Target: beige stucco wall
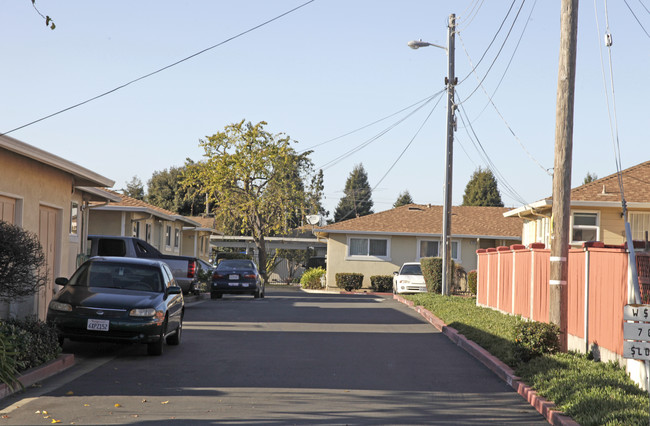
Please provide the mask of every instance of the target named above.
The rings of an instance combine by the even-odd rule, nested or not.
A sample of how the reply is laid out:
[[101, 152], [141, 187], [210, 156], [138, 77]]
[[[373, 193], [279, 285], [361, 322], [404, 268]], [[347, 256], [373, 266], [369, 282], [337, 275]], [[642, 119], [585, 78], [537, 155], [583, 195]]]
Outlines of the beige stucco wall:
[[[73, 190], [74, 181], [71, 175], [49, 166], [5, 150], [0, 150], [0, 195], [16, 200], [15, 224], [39, 236], [40, 207], [48, 207], [56, 212], [54, 239], [54, 257], [51, 261], [51, 277], [70, 276], [76, 267], [76, 257], [80, 249], [80, 236], [69, 235], [71, 201], [76, 201], [80, 209], [83, 201], [81, 193]], [[23, 301], [0, 309], [0, 315], [13, 315], [20, 316], [38, 314], [38, 295]], [[54, 282], [50, 282], [42, 298], [42, 304], [48, 304], [55, 290]]]
[[[364, 275], [363, 288], [370, 288], [370, 277], [376, 275], [391, 275], [400, 268], [403, 263], [417, 261], [418, 245], [421, 239], [431, 240], [436, 238], [421, 238], [414, 236], [385, 236], [355, 235], [353, 237], [388, 238], [390, 242], [390, 258], [386, 260], [380, 259], [348, 259], [347, 250], [348, 234], [330, 234], [328, 239], [327, 252], [327, 267], [326, 280], [328, 288], [336, 288], [335, 273], [348, 272], [360, 273]], [[519, 243], [514, 240], [507, 241], [501, 240], [482, 239], [478, 242], [476, 238], [453, 239], [460, 242], [462, 260], [460, 263], [467, 272], [477, 268], [477, 258], [476, 251], [479, 245], [483, 247], [494, 247], [498, 245], [509, 245]]]
[[[210, 249], [209, 240], [210, 232], [206, 231], [183, 231], [182, 236], [182, 246], [181, 255], [187, 256], [196, 257], [209, 262]], [[203, 249], [201, 246], [201, 242], [203, 239]]]
[[625, 226], [624, 221], [621, 215], [621, 208], [615, 208], [613, 209], [604, 209], [600, 210], [600, 240], [606, 244], [618, 245], [625, 243]]

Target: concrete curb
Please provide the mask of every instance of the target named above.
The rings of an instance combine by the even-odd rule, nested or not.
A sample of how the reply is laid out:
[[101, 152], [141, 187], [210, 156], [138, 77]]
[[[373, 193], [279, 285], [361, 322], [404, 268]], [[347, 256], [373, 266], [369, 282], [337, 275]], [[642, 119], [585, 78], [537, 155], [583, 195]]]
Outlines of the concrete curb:
[[[61, 372], [75, 365], [74, 354], [62, 354], [56, 359], [38, 367], [28, 370], [18, 377], [18, 380], [25, 388]], [[8, 396], [21, 390], [20, 386], [16, 386], [12, 391], [6, 384], [0, 384], [0, 399]]]
[[550, 424], [561, 426], [579, 426], [579, 424], [572, 419], [561, 412], [555, 409], [555, 404], [538, 395], [531, 387], [520, 381], [519, 377], [515, 375], [512, 369], [473, 341], [469, 340], [455, 329], [448, 326], [431, 312], [421, 306], [415, 306], [413, 302], [405, 299], [398, 295], [393, 295], [394, 299], [410, 307], [416, 311], [431, 324], [459, 346], [487, 367], [516, 391], [525, 399], [541, 414], [545, 417]]

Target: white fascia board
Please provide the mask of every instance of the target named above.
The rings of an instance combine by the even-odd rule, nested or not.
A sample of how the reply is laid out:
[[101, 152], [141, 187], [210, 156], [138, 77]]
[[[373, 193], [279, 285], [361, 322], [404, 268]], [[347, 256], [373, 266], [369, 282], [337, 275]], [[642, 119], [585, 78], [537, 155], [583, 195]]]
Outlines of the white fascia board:
[[[333, 234], [364, 235], [379, 235], [388, 237], [395, 236], [407, 236], [425, 238], [441, 238], [443, 234], [437, 233], [396, 233], [381, 231], [361, 231], [339, 230], [331, 230], [315, 229], [314, 232], [317, 232]], [[511, 236], [485, 235], [457, 234], [452, 234], [449, 236], [456, 239], [461, 238], [474, 239], [478, 238], [487, 239], [498, 239], [521, 240], [521, 235]]]
[[[273, 242], [318, 242], [318, 238], [306, 238], [284, 237], [266, 237], [264, 241]], [[213, 235], [209, 238], [212, 240], [219, 241], [253, 241], [253, 237], [249, 236], [227, 236], [222, 234], [220, 235]]]
[[521, 213], [525, 213], [543, 207], [552, 206], [552, 200], [544, 199], [521, 207], [516, 209], [511, 210], [504, 213], [503, 214], [504, 217], [518, 217]]
[[113, 194], [103, 190], [102, 188], [83, 186], [76, 186], [75, 188], [83, 192], [85, 192], [95, 196], [96, 198], [104, 200], [118, 203], [122, 201], [122, 198], [118, 195]]
[[8, 136], [4, 135], [0, 137], [0, 147], [33, 160], [52, 167], [70, 174], [77, 178], [83, 179], [87, 181], [85, 186], [89, 186], [93, 185], [99, 187], [110, 187], [114, 186], [115, 182], [90, 170], [43, 150]]
[[90, 206], [90, 208], [94, 210], [111, 211], [138, 212], [150, 214], [158, 218], [170, 221], [175, 221], [177, 216], [167, 215], [156, 210], [144, 207], [120, 206], [115, 206], [110, 204], [106, 205], [94, 207]]
[[200, 227], [196, 227], [186, 226], [188, 227], [183, 227], [183, 231], [188, 231], [207, 232], [218, 235], [222, 235], [224, 234], [220, 232], [213, 228]]

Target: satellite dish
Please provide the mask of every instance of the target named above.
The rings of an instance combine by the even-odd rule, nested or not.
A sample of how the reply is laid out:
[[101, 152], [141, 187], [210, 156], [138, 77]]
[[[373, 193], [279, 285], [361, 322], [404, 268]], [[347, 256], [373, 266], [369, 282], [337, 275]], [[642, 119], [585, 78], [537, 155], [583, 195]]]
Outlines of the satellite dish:
[[311, 225], [316, 225], [320, 223], [321, 219], [321, 215], [307, 215], [306, 218], [307, 222]]

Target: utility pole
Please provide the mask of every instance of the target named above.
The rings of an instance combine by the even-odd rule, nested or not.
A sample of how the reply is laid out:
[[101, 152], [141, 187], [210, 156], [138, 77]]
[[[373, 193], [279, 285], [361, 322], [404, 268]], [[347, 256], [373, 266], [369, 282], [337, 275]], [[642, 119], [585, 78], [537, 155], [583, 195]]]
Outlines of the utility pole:
[[570, 215], [571, 181], [573, 124], [578, 12], [578, 0], [561, 0], [561, 34], [558, 78], [556, 112], [555, 153], [553, 178], [551, 256], [550, 269], [550, 295], [549, 320], [560, 328], [560, 346], [562, 351], [567, 351], [567, 288]]
[[457, 83], [455, 76], [455, 14], [451, 14], [449, 18], [447, 47], [448, 63], [448, 76], [446, 80], [447, 88], [447, 127], [446, 150], [446, 170], [444, 196], [445, 200], [443, 210], [443, 247], [442, 266], [443, 270], [442, 281], [442, 295], [450, 295], [450, 287], [453, 282], [451, 254], [451, 232], [452, 204], [453, 148], [454, 131], [456, 124], [455, 119], [454, 88]]

